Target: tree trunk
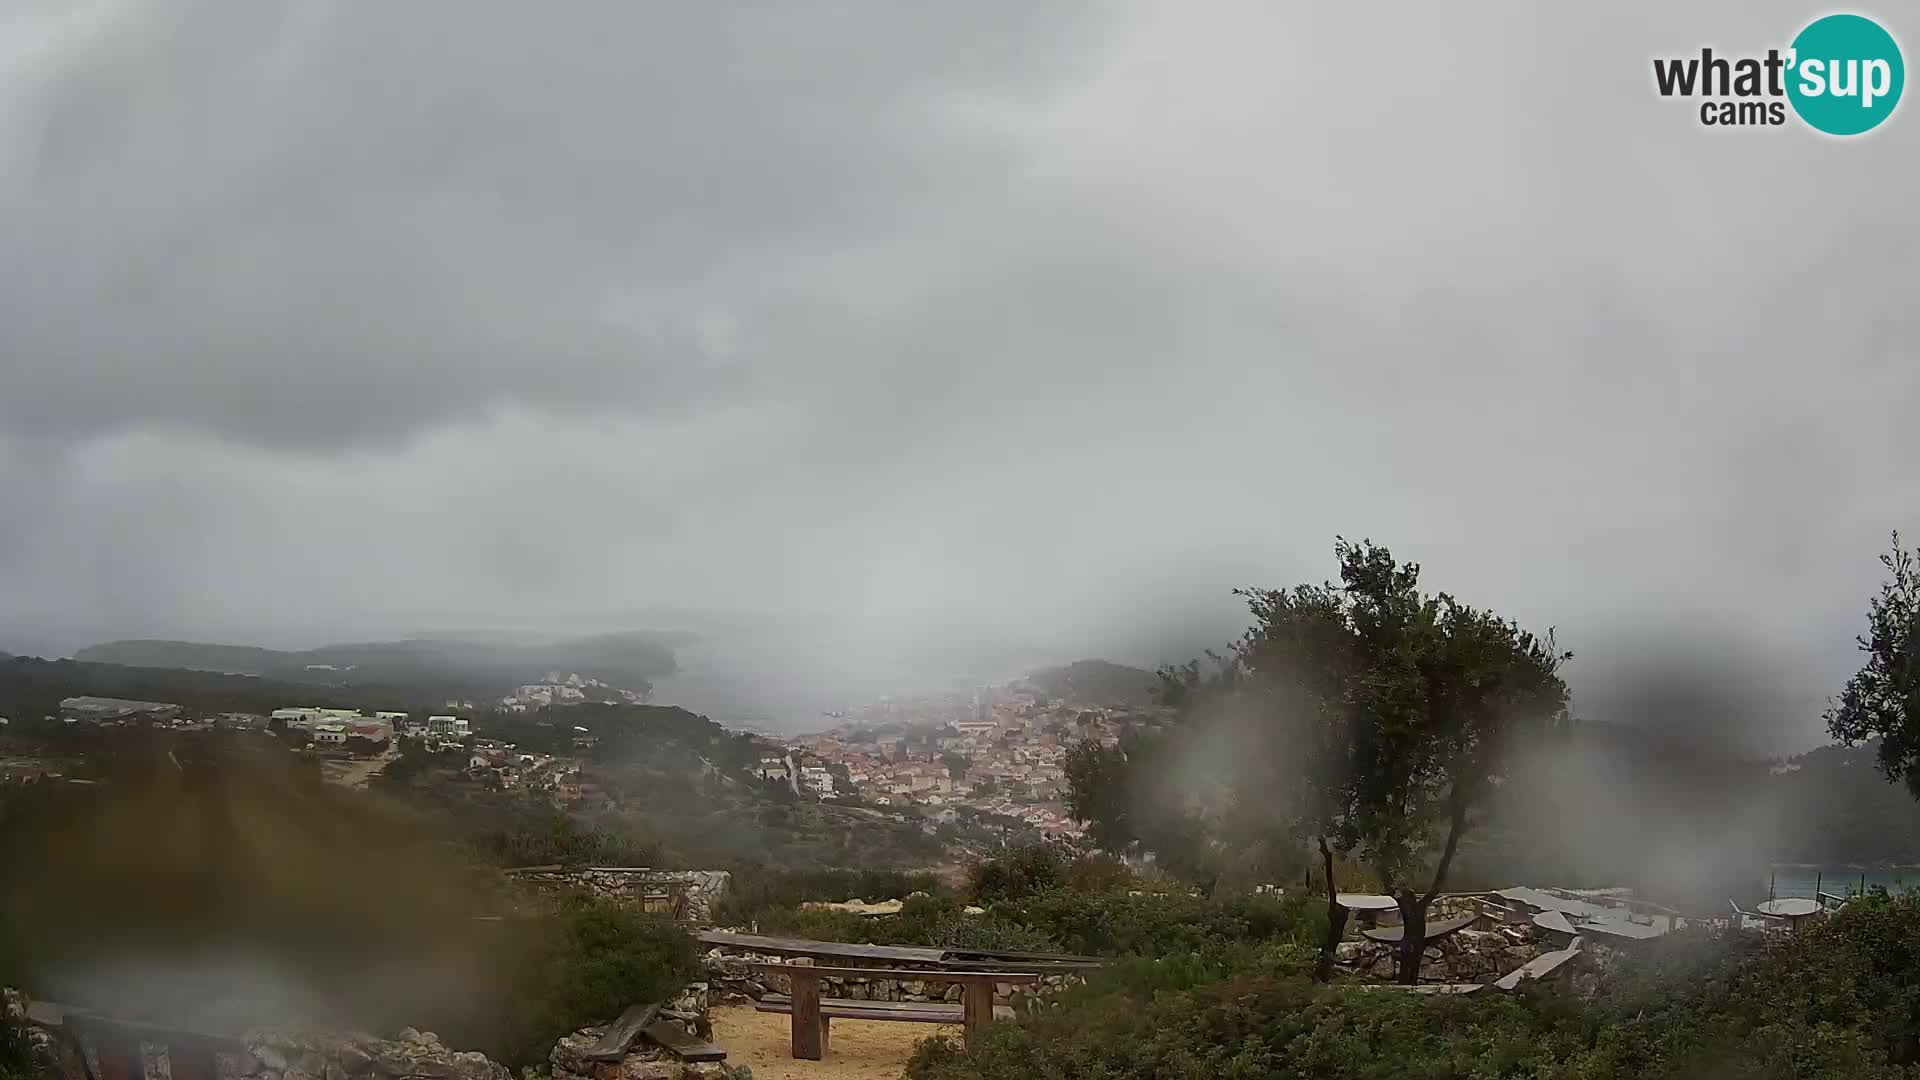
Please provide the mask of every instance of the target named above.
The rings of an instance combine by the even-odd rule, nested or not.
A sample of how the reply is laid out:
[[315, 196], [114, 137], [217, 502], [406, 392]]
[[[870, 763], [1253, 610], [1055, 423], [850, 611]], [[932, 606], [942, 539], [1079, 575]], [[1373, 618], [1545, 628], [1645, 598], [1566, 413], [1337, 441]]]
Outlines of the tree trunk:
[[1424, 955], [1426, 918], [1430, 897], [1421, 897], [1410, 889], [1402, 888], [1395, 897], [1401, 917], [1403, 932], [1397, 947], [1396, 981], [1402, 985], [1417, 985]]
[[1323, 983], [1331, 981], [1337, 947], [1343, 938], [1348, 915], [1348, 910], [1337, 902], [1337, 891], [1334, 880], [1334, 862], [1332, 852], [1323, 835], [1319, 840], [1319, 848], [1323, 859], [1327, 899], [1327, 934], [1315, 973], [1316, 980]]
[[1444, 882], [1467, 824], [1467, 797], [1457, 786], [1449, 799], [1449, 828], [1443, 851], [1425, 895], [1416, 894], [1411, 888], [1403, 887], [1394, 894], [1402, 918], [1403, 934], [1397, 950], [1397, 982], [1403, 985], [1417, 984], [1424, 954], [1426, 917], [1429, 909]]

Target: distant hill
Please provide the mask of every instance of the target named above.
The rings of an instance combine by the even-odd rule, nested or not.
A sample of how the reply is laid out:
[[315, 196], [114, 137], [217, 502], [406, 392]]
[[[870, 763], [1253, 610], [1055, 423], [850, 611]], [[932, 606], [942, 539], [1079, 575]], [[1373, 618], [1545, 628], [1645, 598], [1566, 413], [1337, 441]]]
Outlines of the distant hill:
[[1051, 696], [1091, 705], [1138, 707], [1154, 704], [1154, 692], [1159, 684], [1159, 677], [1151, 671], [1098, 659], [1085, 659], [1062, 666], [1041, 669], [1029, 674], [1027, 681]]
[[31, 727], [36, 719], [56, 714], [62, 698], [88, 695], [177, 703], [194, 712], [263, 712], [292, 705], [347, 708], [426, 709], [445, 700], [421, 688], [368, 686], [364, 687], [325, 687], [247, 676], [174, 668], [151, 668], [60, 659], [0, 655], [0, 715], [14, 718], [19, 732]]
[[672, 635], [641, 631], [528, 643], [478, 636], [443, 637], [332, 645], [304, 651], [284, 651], [247, 646], [160, 640], [123, 640], [94, 645], [75, 653], [78, 661], [246, 675], [318, 686], [341, 687], [404, 686], [466, 696], [492, 696], [510, 687], [538, 681], [550, 670], [583, 675], [626, 689], [643, 691], [676, 669], [673, 643], [682, 639]]

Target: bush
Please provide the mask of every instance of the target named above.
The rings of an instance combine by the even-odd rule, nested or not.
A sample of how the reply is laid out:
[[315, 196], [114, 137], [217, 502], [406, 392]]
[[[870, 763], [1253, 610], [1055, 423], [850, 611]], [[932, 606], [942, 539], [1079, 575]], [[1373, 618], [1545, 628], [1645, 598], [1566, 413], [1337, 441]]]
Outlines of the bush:
[[643, 842], [604, 826], [586, 824], [561, 810], [545, 809], [533, 811], [515, 811], [510, 826], [480, 834], [475, 845], [488, 860], [505, 867], [553, 865], [650, 866], [660, 862], [661, 848], [656, 844]]
[[581, 1027], [612, 1021], [630, 1005], [665, 1000], [699, 975], [698, 953], [691, 936], [670, 921], [608, 901], [574, 901], [543, 922], [524, 943], [519, 966], [507, 989], [498, 1037], [490, 1048], [493, 1054], [511, 1065], [544, 1063], [555, 1039]]
[[905, 901], [898, 915], [877, 916], [804, 908], [770, 908], [759, 912], [755, 924], [764, 933], [841, 942], [1039, 952], [1057, 951], [1060, 945], [1044, 932], [989, 915], [969, 915], [962, 913], [959, 902], [950, 897], [914, 896]]
[[935, 929], [933, 945], [950, 948], [1019, 952], [1058, 952], [1061, 948], [1060, 944], [1042, 930], [989, 916], [952, 915], [945, 919]]
[[1019, 900], [1058, 888], [1065, 884], [1072, 855], [1053, 845], [1032, 845], [977, 864], [970, 871], [970, 890], [975, 902], [984, 905], [1010, 900]]
[[1137, 882], [1134, 873], [1118, 858], [1102, 853], [1078, 856], [1065, 866], [1064, 883], [1067, 888], [1081, 892], [1105, 892], [1126, 890]]
[[1453, 999], [1317, 987], [1303, 976], [1315, 951], [1307, 941], [1278, 940], [1255, 946], [1215, 945], [1162, 959], [1125, 958], [1078, 988], [968, 1042], [934, 1039], [922, 1045], [908, 1066], [908, 1080], [1014, 1080], [1038, 1075], [1070, 1080], [1139, 1076], [1180, 1080], [1280, 1076], [1380, 1080], [1390, 1077], [1723, 1080], [1820, 1080], [1912, 1078], [1920, 1069], [1920, 899], [1859, 901], [1825, 924], [1784, 941], [1685, 933], [1646, 943], [1605, 982], [1591, 1005], [1549, 987], [1518, 994]]
[[744, 864], [731, 867], [732, 879], [728, 894], [716, 905], [714, 916], [719, 925], [744, 926], [758, 921], [765, 925], [768, 912], [791, 912], [801, 904], [810, 901], [838, 902], [856, 898], [872, 902], [907, 898], [916, 892], [949, 896], [951, 892], [938, 877], [929, 873], [835, 868], [798, 871], [783, 871], [760, 865]]
[[1242, 896], [1208, 899], [1181, 893], [1111, 893], [1088, 894], [1059, 889], [1021, 901], [997, 904], [990, 910], [995, 919], [1021, 925], [1052, 939], [1067, 951], [1095, 955], [1140, 955], [1152, 957], [1201, 950], [1215, 944], [1259, 942], [1279, 936], [1313, 933], [1325, 916], [1306, 897]]

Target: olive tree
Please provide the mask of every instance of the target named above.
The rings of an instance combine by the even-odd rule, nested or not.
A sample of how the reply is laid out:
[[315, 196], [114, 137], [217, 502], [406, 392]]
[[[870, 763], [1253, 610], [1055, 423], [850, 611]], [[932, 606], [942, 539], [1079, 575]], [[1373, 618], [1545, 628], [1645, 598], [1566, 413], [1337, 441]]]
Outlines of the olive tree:
[[1898, 532], [1892, 536], [1892, 550], [1879, 559], [1890, 576], [1868, 607], [1868, 633], [1855, 639], [1867, 660], [1824, 714], [1831, 735], [1849, 746], [1879, 737], [1878, 762], [1890, 781], [1903, 781], [1914, 796], [1920, 799], [1920, 570], [1916, 570], [1916, 553], [1902, 550]]

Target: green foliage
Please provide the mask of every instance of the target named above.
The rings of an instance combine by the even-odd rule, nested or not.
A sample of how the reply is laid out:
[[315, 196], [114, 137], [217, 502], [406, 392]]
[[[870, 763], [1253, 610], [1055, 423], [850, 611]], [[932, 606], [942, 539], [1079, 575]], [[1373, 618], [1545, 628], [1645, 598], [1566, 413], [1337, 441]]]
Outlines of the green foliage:
[[1868, 608], [1869, 633], [1856, 639], [1860, 650], [1867, 654], [1866, 664], [1851, 678], [1842, 695], [1825, 713], [1831, 735], [1849, 745], [1879, 737], [1879, 763], [1890, 780], [1903, 780], [1914, 797], [1920, 798], [1920, 568], [1916, 568], [1916, 553], [1902, 550], [1898, 533], [1893, 535], [1891, 552], [1880, 557], [1891, 578]]
[[475, 845], [488, 859], [504, 867], [552, 865], [648, 866], [660, 863], [660, 845], [644, 842], [605, 826], [589, 825], [564, 812], [536, 804], [516, 809], [512, 825], [482, 834]]
[[1006, 854], [977, 863], [969, 872], [970, 891], [976, 903], [985, 904], [1026, 898], [1060, 887], [1064, 882], [1073, 855], [1056, 845], [1036, 844], [1017, 848]]
[[691, 936], [670, 921], [609, 902], [580, 901], [552, 916], [529, 941], [530, 946], [501, 1014], [502, 1028], [490, 1049], [503, 1060], [514, 1065], [543, 1063], [554, 1041], [579, 1027], [611, 1021], [630, 1005], [665, 1000], [698, 976], [698, 953]]
[[1102, 849], [1120, 854], [1138, 849], [1153, 853], [1160, 867], [1185, 880], [1210, 885], [1224, 870], [1218, 836], [1211, 833], [1208, 822], [1194, 812], [1189, 791], [1183, 790], [1186, 771], [1180, 768], [1189, 747], [1182, 732], [1129, 732], [1112, 747], [1093, 740], [1082, 741], [1070, 751], [1066, 764], [1069, 812], [1089, 826], [1089, 837]]
[[1030, 683], [1050, 696], [1088, 704], [1115, 706], [1144, 706], [1152, 704], [1156, 678], [1153, 672], [1094, 658], [1034, 672], [1027, 678]]
[[728, 894], [716, 905], [713, 917], [722, 926], [744, 926], [756, 922], [764, 913], [789, 911], [808, 901], [834, 902], [857, 899], [873, 902], [907, 898], [917, 892], [939, 895], [950, 892], [937, 876], [929, 873], [845, 868], [785, 870], [760, 864], [737, 864], [730, 867], [732, 878]]
[[1402, 1078], [1553, 1078], [1557, 1080], [1767, 1080], [1913, 1077], [1920, 1062], [1920, 899], [1879, 897], [1856, 903], [1825, 924], [1782, 942], [1681, 933], [1646, 944], [1587, 1002], [1546, 987], [1516, 995], [1440, 998], [1315, 987], [1300, 972], [1312, 949], [1284, 941], [1237, 951], [1218, 947], [1160, 960], [1120, 961], [1081, 988], [968, 1042], [934, 1040], [922, 1045], [907, 1069], [908, 1080], [1007, 1080], [1043, 1075], [1066, 1080], [1149, 1076], [1169, 1080], [1300, 1076], [1340, 1080]]
[[1182, 892], [1129, 892], [1081, 893], [1058, 888], [1036, 896], [997, 904], [990, 911], [996, 919], [1026, 927], [1056, 942], [1067, 951], [1092, 955], [1135, 955], [1156, 957], [1200, 951], [1221, 943], [1249, 943], [1296, 935], [1311, 927], [1316, 933], [1323, 916], [1309, 898], [1240, 895], [1207, 899]]
[[1108, 854], [1097, 852], [1076, 857], [1065, 867], [1064, 882], [1067, 888], [1080, 892], [1107, 892], [1127, 889], [1137, 883], [1133, 871], [1120, 860]]

